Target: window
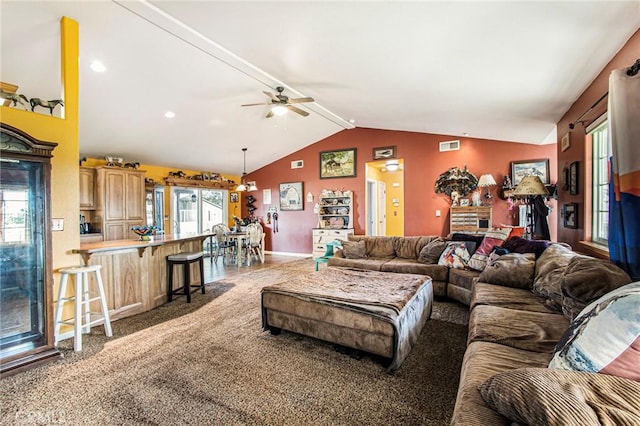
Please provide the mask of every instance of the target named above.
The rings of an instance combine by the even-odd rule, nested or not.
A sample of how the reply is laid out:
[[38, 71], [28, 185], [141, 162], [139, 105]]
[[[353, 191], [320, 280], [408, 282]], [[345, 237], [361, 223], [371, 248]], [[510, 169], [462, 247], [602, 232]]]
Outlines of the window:
[[593, 166], [592, 175], [592, 240], [596, 243], [607, 245], [608, 241], [609, 209], [609, 159], [612, 153], [609, 151], [608, 134], [608, 122], [606, 120], [597, 120], [594, 126], [587, 130], [592, 138], [593, 149], [592, 150], [593, 155], [592, 162]]

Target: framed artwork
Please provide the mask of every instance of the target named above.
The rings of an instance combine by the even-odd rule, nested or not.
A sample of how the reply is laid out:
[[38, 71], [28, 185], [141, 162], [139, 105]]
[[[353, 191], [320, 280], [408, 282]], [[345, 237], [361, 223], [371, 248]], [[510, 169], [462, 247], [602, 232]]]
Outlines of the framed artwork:
[[567, 150], [570, 146], [570, 133], [566, 133], [561, 139], [561, 149], [563, 152]]
[[544, 184], [550, 184], [549, 159], [540, 159], [536, 160], [511, 161], [512, 182], [515, 187], [519, 184], [523, 177], [532, 175], [540, 177], [540, 178]]
[[569, 167], [569, 191], [571, 195], [578, 195], [578, 161], [574, 162], [572, 162]]
[[304, 198], [303, 182], [291, 182], [289, 183], [281, 183], [279, 188], [280, 210], [283, 211], [289, 211], [304, 210], [303, 196]]
[[332, 178], [356, 177], [356, 151], [355, 147], [350, 149], [331, 151], [326, 151], [320, 152], [320, 179]]
[[565, 228], [569, 228], [576, 229], [578, 224], [577, 223], [577, 216], [578, 212], [577, 211], [578, 207], [577, 203], [568, 203], [563, 205], [562, 213], [564, 221], [563, 222]]
[[239, 194], [236, 192], [231, 192], [230, 195], [230, 202], [233, 203], [237, 203], [239, 200]]
[[373, 148], [373, 159], [375, 160], [386, 159], [395, 159], [396, 157], [396, 146], [388, 146], [390, 147], [385, 147]]

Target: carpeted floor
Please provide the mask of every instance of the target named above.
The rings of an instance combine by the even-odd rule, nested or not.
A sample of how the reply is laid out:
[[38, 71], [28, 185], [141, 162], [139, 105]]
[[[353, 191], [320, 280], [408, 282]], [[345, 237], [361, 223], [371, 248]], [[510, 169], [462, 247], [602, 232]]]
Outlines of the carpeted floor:
[[1, 380], [1, 425], [44, 424], [82, 424], [93, 425], [166, 424], [365, 425], [447, 425], [452, 412], [466, 340], [468, 315], [464, 306], [441, 301], [435, 303], [432, 319], [427, 322], [418, 343], [401, 368], [392, 374], [387, 372], [379, 359], [373, 356], [353, 357], [335, 350], [331, 344], [287, 332], [275, 337], [261, 330], [260, 307], [260, 288], [296, 274], [313, 271], [313, 261], [304, 260], [246, 273], [207, 285], [207, 295], [195, 294], [191, 305], [179, 299], [147, 313], [113, 322], [114, 338], [106, 338], [98, 326], [83, 341], [85, 350], [74, 354], [71, 339], [60, 343], [65, 359]]

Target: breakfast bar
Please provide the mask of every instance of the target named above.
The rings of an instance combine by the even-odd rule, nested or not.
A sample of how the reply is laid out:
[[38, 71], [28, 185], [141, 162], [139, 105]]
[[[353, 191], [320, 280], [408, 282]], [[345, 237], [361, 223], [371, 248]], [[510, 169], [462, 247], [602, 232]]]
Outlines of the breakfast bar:
[[[167, 276], [166, 257], [175, 253], [202, 251], [203, 241], [213, 236], [210, 232], [196, 234], [168, 235], [153, 236], [148, 240], [125, 239], [81, 244], [80, 249], [74, 249], [73, 252], [81, 255], [86, 265], [100, 265], [110, 315], [112, 320], [126, 317], [150, 310], [165, 303], [167, 299]], [[199, 275], [195, 270], [190, 274], [196, 280]], [[177, 271], [174, 282], [179, 282]]]

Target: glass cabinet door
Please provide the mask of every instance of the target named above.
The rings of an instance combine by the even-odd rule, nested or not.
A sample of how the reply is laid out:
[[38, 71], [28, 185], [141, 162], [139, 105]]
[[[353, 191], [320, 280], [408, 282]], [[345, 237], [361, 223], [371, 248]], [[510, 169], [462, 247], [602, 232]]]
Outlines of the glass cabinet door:
[[44, 287], [45, 289], [45, 251], [43, 234], [45, 227], [44, 218], [45, 198], [42, 192], [43, 167], [41, 163], [25, 161], [2, 161], [0, 169], [0, 356], [4, 358], [13, 354], [32, 349], [46, 343]]

